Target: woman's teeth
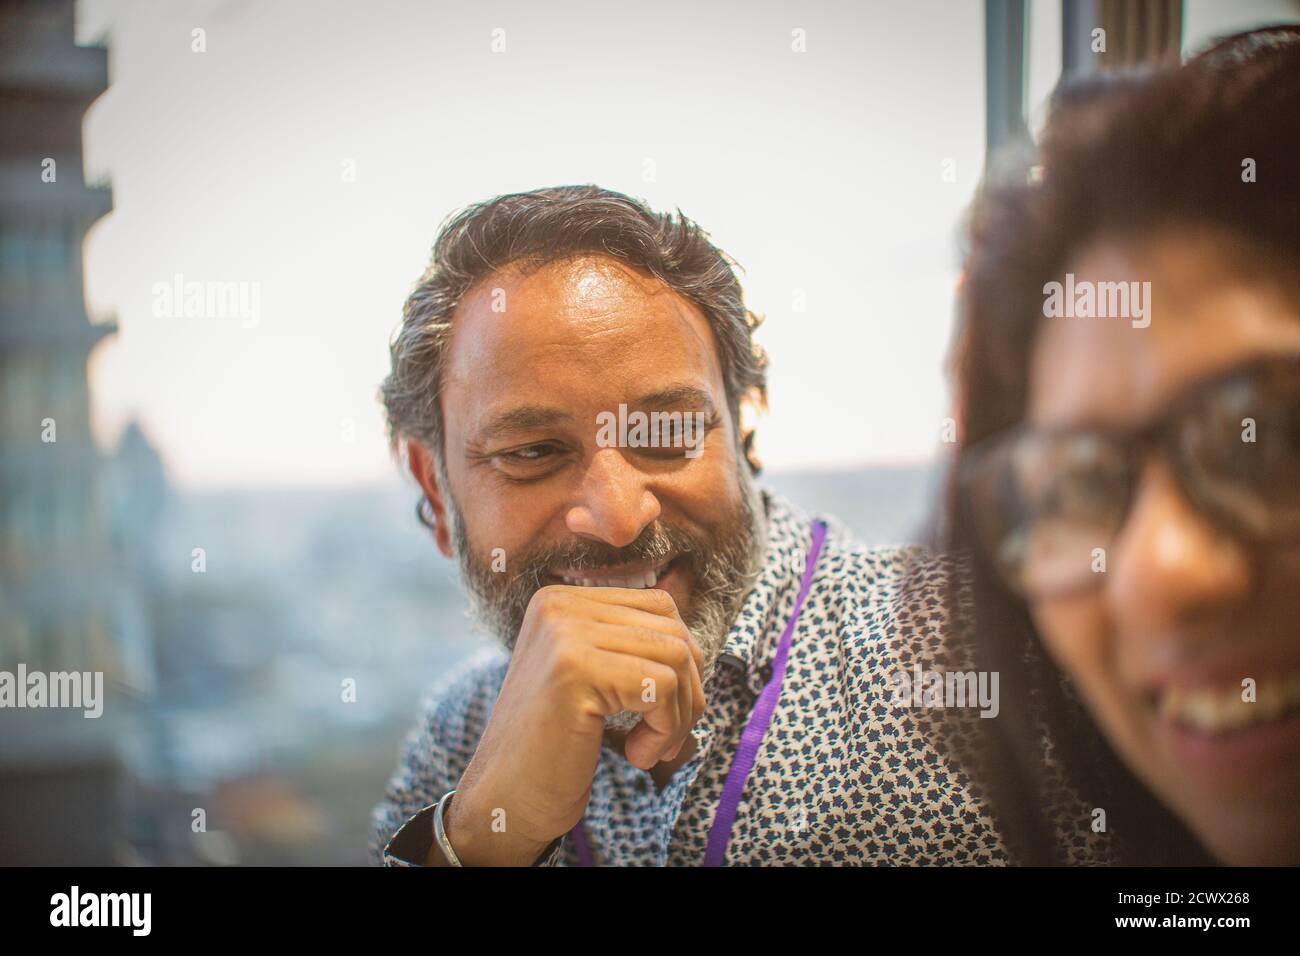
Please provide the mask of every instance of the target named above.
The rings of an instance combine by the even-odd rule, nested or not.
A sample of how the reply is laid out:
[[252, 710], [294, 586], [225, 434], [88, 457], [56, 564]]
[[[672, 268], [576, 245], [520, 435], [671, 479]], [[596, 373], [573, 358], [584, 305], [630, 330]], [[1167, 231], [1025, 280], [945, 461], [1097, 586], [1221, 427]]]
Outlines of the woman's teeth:
[[654, 587], [670, 562], [666, 562], [660, 566], [636, 575], [617, 577], [610, 576], [598, 577], [588, 571], [578, 572], [558, 572], [557, 574], [566, 585], [588, 587], [609, 587], [641, 589]]
[[1240, 685], [1192, 690], [1176, 687], [1168, 687], [1159, 692], [1156, 702], [1157, 711], [1162, 719], [1171, 720], [1203, 732], [1216, 733], [1231, 732], [1275, 720], [1300, 708], [1300, 671], [1283, 677], [1266, 677], [1259, 680], [1256, 689], [1256, 699], [1252, 702], [1242, 700], [1243, 689]]

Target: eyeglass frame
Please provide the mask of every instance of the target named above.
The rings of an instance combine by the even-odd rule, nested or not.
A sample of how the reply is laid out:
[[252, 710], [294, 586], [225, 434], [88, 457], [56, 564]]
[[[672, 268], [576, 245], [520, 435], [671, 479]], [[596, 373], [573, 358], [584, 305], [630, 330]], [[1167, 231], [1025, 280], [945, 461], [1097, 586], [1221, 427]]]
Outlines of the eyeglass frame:
[[1095, 436], [1121, 450], [1124, 456], [1126, 494], [1116, 513], [1117, 524], [1107, 535], [1108, 543], [1117, 540], [1130, 519], [1139, 487], [1144, 462], [1155, 452], [1167, 464], [1181, 495], [1218, 530], [1253, 549], [1279, 547], [1300, 543], [1300, 521], [1293, 535], [1270, 536], [1257, 534], [1236, 516], [1222, 507], [1194, 483], [1186, 451], [1182, 446], [1183, 428], [1193, 417], [1195, 407], [1206, 407], [1207, 397], [1224, 391], [1235, 382], [1258, 380], [1261, 376], [1282, 369], [1294, 369], [1296, 396], [1300, 398], [1300, 353], [1259, 358], [1195, 382], [1164, 403], [1151, 420], [1139, 426], [1041, 426], [1022, 421], [983, 438], [960, 452], [956, 465], [958, 494], [969, 515], [978, 545], [1002, 581], [1023, 598], [1062, 597], [1093, 590], [1098, 586], [1097, 575], [1079, 577], [1079, 584], [1030, 593], [1022, 584], [1023, 574], [1013, 575], [998, 555], [976, 516], [980, 503], [973, 474], [997, 452], [1010, 451], [1027, 436], [1043, 439]]

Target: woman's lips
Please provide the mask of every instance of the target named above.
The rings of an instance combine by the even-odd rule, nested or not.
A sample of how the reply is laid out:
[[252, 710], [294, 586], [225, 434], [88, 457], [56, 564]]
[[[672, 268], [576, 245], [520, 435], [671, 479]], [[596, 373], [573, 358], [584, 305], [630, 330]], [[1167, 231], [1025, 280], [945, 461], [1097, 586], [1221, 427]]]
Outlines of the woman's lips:
[[1232, 732], [1214, 733], [1193, 729], [1175, 722], [1161, 722], [1157, 730], [1164, 738], [1169, 749], [1181, 765], [1215, 786], [1233, 788], [1267, 779], [1275, 774], [1294, 770], [1300, 758], [1300, 714], [1293, 714], [1283, 718]]
[[1243, 701], [1241, 687], [1181, 689], [1176, 687], [1164, 688], [1152, 700], [1151, 716], [1155, 733], [1165, 749], [1180, 765], [1216, 789], [1240, 787], [1295, 768], [1300, 760], [1300, 671], [1283, 677], [1259, 679], [1255, 701]]

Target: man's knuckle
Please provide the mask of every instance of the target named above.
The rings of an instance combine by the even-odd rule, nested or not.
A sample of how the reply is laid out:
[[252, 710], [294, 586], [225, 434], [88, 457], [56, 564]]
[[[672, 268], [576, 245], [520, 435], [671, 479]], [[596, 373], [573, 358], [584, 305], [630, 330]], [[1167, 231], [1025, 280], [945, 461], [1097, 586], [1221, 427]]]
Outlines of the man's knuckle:
[[652, 676], [658, 685], [661, 699], [669, 698], [676, 694], [679, 684], [677, 672], [669, 668], [662, 668], [658, 673]]
[[689, 666], [693, 659], [693, 655], [690, 647], [685, 641], [678, 638], [667, 638], [667, 651], [668, 661], [674, 668], [683, 669]]
[[554, 671], [560, 676], [572, 676], [584, 672], [587, 660], [588, 648], [579, 641], [565, 639], [561, 637], [553, 642], [551, 653]]

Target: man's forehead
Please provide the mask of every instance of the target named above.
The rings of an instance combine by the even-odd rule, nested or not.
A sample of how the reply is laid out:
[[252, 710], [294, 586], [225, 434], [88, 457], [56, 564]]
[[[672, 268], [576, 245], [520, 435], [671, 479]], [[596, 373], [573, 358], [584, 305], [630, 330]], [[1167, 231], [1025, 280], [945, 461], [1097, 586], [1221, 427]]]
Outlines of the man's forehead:
[[584, 320], [600, 320], [614, 313], [628, 318], [641, 315], [667, 318], [689, 315], [704, 321], [700, 309], [661, 280], [609, 256], [585, 254], [544, 263], [512, 263], [497, 270], [477, 282], [463, 297], [452, 323], [469, 328], [491, 317], [511, 316], [517, 326], [528, 322], [544, 330], [558, 329], [564, 322], [581, 324]]
[[506, 267], [479, 283], [464, 300], [453, 319], [444, 380], [445, 394], [454, 393], [456, 400], [444, 403], [445, 412], [473, 419], [508, 406], [541, 402], [554, 406], [627, 401], [684, 385], [713, 394], [716, 405], [723, 405], [721, 368], [709, 323], [700, 308], [657, 279], [607, 257], [591, 256], [551, 263], [539, 268]]

